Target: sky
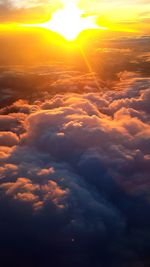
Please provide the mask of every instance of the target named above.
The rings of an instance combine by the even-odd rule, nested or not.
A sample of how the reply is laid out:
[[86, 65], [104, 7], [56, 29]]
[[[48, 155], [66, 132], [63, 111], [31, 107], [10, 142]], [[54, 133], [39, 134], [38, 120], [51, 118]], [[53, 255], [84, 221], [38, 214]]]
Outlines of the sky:
[[39, 23], [47, 21], [55, 11], [71, 1], [65, 0], [61, 1], [24, 1], [0, 0], [0, 258], [2, 267], [113, 267], [150, 267], [150, 261], [150, 78], [150, 6], [149, 1], [131, 0], [75, 1], [84, 11], [83, 18], [90, 15], [97, 15], [97, 24], [107, 26], [110, 30], [83, 32], [74, 42], [65, 40], [62, 36], [48, 30], [30, 27], [32, 23]]
[[[82, 0], [80, 1], [76, 1], [81, 8], [87, 13], [97, 14], [99, 19], [99, 23], [103, 25], [108, 26], [113, 29], [114, 28], [119, 28], [117, 29], [125, 28], [132, 31], [136, 31], [142, 34], [149, 34], [150, 7], [149, 1], [140, 0], [134, 1], [115, 0], [93, 1], [88, 1]], [[0, 11], [0, 19], [2, 23], [7, 22], [20, 21], [31, 22], [35, 22], [47, 20], [55, 10], [61, 7], [65, 3], [70, 1], [59, 1], [61, 0], [51, 1], [46, 0], [44, 1], [31, 1], [25, 0], [21, 1], [15, 0], [1, 0]]]

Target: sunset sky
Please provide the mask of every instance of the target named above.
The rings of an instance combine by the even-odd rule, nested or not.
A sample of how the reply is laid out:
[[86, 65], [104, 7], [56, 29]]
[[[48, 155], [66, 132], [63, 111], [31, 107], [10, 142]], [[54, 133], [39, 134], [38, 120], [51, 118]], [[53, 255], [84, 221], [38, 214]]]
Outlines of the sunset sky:
[[[91, 14], [97, 15], [98, 20], [100, 25], [107, 26], [111, 30], [115, 30], [122, 31], [120, 30], [132, 31], [138, 34], [149, 34], [150, 10], [150, 2], [145, 0], [138, 0], [134, 1], [124, 0], [112, 0], [90, 1], [81, 0], [76, 2], [80, 8], [84, 10], [85, 14]], [[59, 1], [61, 0], [51, 1], [46, 0], [44, 1], [32, 1], [6, 0], [0, 0], [0, 19], [1, 23], [25, 22], [26, 23], [37, 23], [41, 21], [45, 21], [49, 19], [54, 11], [70, 1]]]
[[0, 267], [7, 267], [150, 267], [150, 25], [150, 0], [47, 0], [0, 0]]

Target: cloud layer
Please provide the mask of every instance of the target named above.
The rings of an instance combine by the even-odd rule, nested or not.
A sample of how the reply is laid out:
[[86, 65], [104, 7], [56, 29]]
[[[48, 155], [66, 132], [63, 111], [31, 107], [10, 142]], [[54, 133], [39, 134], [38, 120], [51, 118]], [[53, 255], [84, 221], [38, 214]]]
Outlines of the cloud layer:
[[116, 85], [114, 90], [86, 92], [82, 94], [72, 93], [58, 93], [53, 96], [45, 95], [44, 100], [38, 99], [33, 103], [21, 100], [1, 109], [0, 122], [0, 157], [1, 161], [0, 174], [0, 195], [1, 199], [0, 206], [1, 220], [0, 225], [2, 261], [8, 266], [12, 266], [12, 261], [15, 266], [57, 266], [87, 266], [92, 267], [100, 266], [104, 267], [111, 266], [137, 266], [144, 267], [149, 264], [150, 218], [149, 192], [150, 188], [149, 178], [150, 168], [150, 110], [149, 106], [150, 94], [150, 78], [142, 78], [137, 74], [129, 72], [123, 72], [119, 74], [120, 80]]

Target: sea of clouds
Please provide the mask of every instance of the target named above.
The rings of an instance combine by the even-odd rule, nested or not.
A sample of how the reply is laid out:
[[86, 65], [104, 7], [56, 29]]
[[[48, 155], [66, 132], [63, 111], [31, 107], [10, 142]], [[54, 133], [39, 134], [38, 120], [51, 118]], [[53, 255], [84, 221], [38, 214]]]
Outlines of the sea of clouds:
[[87, 85], [83, 93], [73, 92], [57, 93], [53, 95], [45, 94], [42, 99], [38, 97], [34, 102], [20, 99], [0, 109], [0, 159], [1, 163], [0, 172], [0, 243], [1, 259], [3, 266], [40, 267], [58, 266], [73, 267], [77, 266], [94, 267], [142, 267], [149, 266], [150, 234], [150, 183], [149, 179], [150, 165], [150, 78], [126, 71], [119, 74], [119, 80], [112, 90], [94, 90], [95, 85]]

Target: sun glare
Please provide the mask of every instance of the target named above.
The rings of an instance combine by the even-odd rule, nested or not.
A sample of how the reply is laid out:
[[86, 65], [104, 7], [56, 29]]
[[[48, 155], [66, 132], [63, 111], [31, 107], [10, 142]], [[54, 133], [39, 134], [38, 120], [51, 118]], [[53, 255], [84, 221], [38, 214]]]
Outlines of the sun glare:
[[65, 38], [66, 40], [71, 41], [75, 39], [82, 31], [92, 29], [97, 29], [106, 30], [106, 28], [104, 27], [99, 26], [96, 22], [96, 16], [84, 16], [84, 11], [79, 8], [78, 7], [74, 2], [70, 2], [72, 3], [66, 3], [63, 8], [58, 10], [54, 13], [52, 15], [52, 19], [48, 21], [40, 24], [28, 25], [25, 26], [33, 26], [48, 29], [59, 34]]
[[58, 33], [60, 34], [68, 40], [72, 40], [76, 38], [81, 31], [88, 29], [97, 29], [100, 27], [96, 24], [95, 19], [95, 17], [91, 16], [87, 17], [83, 17], [83, 11], [78, 8], [75, 4], [76, 3], [68, 3], [63, 9], [56, 11], [53, 15], [51, 20], [44, 25], [46, 26], [53, 31]]

